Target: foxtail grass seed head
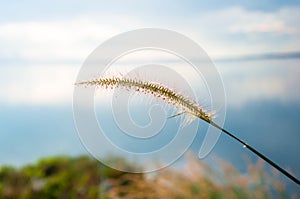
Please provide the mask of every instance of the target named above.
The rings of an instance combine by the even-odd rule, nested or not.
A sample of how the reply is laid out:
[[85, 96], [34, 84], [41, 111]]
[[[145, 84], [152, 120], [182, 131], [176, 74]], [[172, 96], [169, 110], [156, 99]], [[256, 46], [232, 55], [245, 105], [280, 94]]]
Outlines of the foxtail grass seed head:
[[111, 77], [109, 78], [102, 78], [86, 81], [78, 82], [77, 85], [98, 86], [105, 89], [112, 88], [123, 88], [127, 90], [132, 90], [136, 92], [143, 93], [146, 95], [151, 95], [164, 101], [168, 104], [176, 107], [181, 112], [173, 116], [178, 116], [186, 113], [190, 115], [191, 121], [187, 121], [187, 123], [191, 122], [194, 118], [199, 118], [209, 123], [212, 121], [212, 114], [203, 109], [200, 105], [185, 97], [179, 93], [173, 90], [162, 84], [154, 82], [135, 79], [123, 77], [124, 78], [116, 77]]

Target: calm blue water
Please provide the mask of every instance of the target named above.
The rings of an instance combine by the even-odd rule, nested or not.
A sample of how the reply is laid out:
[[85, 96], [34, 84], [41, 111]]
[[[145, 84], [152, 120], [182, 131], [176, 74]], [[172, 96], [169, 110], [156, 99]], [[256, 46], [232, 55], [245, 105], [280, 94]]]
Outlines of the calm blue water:
[[[227, 114], [225, 128], [255, 147], [283, 167], [291, 170], [296, 176], [300, 177], [300, 160], [298, 154], [300, 150], [300, 136], [299, 132], [300, 126], [300, 98], [297, 92], [300, 81], [299, 70], [300, 60], [271, 60], [228, 62], [221, 62], [216, 64], [222, 75], [227, 95]], [[79, 139], [74, 125], [71, 104], [53, 106], [27, 105], [15, 105], [0, 104], [0, 164], [22, 165], [36, 160], [41, 157], [60, 154], [75, 155], [87, 153]], [[255, 160], [255, 156], [246, 150], [242, 146], [225, 135], [221, 135], [220, 139], [211, 154], [216, 155], [223, 159], [230, 161], [233, 165], [242, 170], [246, 168], [244, 158]], [[200, 130], [190, 149], [197, 152], [204, 135]], [[173, 127], [176, 131], [177, 125], [167, 127], [169, 133]], [[287, 180], [288, 184], [296, 191], [295, 185]], [[206, 124], [200, 123], [201, 129], [207, 128]], [[159, 142], [163, 145], [167, 140]], [[121, 144], [123, 140], [118, 140]]]

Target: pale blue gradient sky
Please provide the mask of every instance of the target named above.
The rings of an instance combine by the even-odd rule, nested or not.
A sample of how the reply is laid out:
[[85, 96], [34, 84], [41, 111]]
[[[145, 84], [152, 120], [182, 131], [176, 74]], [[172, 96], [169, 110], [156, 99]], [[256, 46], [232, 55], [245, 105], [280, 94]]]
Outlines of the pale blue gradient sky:
[[[116, 1], [108, 2], [91, 1], [87, 2], [75, 1], [53, 1], [49, 2], [31, 1], [22, 2], [12, 1], [2, 3], [0, 22], [0, 71], [3, 76], [0, 81], [0, 102], [12, 104], [51, 104], [70, 103], [72, 85], [77, 72], [80, 66], [89, 53], [97, 46], [107, 39], [122, 32], [145, 27], [165, 28], [180, 32], [191, 38], [204, 48], [223, 73], [231, 74], [228, 68], [238, 76], [237, 71], [244, 72], [233, 66], [224, 67], [216, 62], [220, 60], [230, 60], [241, 57], [253, 56], [261, 59], [265, 54], [274, 53], [277, 58], [283, 53], [300, 52], [300, 26], [298, 22], [300, 17], [300, 5], [293, 1], [288, 1], [284, 4], [279, 1], [269, 1], [264, 3], [260, 1], [242, 2], [236, 1], [222, 2], [224, 1], [203, 2], [191, 1], [184, 3], [177, 1], [154, 1], [150, 3], [145, 1], [123, 1], [122, 4]], [[293, 68], [288, 74], [288, 79], [296, 79], [297, 69]], [[257, 66], [255, 70], [251, 67], [252, 73], [269, 70]], [[271, 84], [265, 86], [266, 89], [273, 89]], [[254, 86], [251, 81], [246, 84]], [[274, 97], [282, 98], [282, 96], [275, 95]], [[277, 69], [273, 68], [272, 75]], [[280, 95], [287, 95], [281, 91]]]

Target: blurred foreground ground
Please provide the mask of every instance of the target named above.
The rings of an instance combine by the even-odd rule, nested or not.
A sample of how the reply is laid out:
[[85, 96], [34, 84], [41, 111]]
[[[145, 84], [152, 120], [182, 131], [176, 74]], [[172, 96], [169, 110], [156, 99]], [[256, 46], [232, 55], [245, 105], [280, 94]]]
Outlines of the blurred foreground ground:
[[[170, 167], [155, 173], [145, 174], [137, 174], [125, 173], [113, 170], [86, 156], [74, 157], [59, 156], [41, 159], [37, 163], [24, 166], [20, 168], [5, 166], [0, 166], [0, 199], [11, 199], [20, 198], [24, 199], [35, 198], [53, 199], [58, 198], [70, 198], [91, 199], [98, 198], [102, 199], [117, 198], [126, 198], [130, 199], [137, 198], [221, 198], [294, 198], [299, 198], [295, 195], [288, 195], [283, 184], [279, 183], [276, 179], [276, 172], [266, 172], [262, 161], [255, 164], [249, 165], [247, 173], [241, 173], [228, 163], [221, 160], [216, 160], [216, 168], [212, 168], [205, 163], [196, 159], [191, 156], [187, 156], [186, 164], [181, 170]], [[132, 166], [122, 160], [117, 158], [113, 161], [118, 161], [126, 167]]]

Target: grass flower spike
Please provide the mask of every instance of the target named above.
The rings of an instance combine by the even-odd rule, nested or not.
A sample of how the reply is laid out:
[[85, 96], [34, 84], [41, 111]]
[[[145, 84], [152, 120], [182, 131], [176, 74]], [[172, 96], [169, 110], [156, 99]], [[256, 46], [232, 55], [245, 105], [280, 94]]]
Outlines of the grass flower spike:
[[153, 82], [149, 82], [138, 80], [127, 78], [111, 77], [113, 78], [104, 78], [87, 81], [79, 82], [78, 85], [93, 85], [102, 87], [107, 88], [118, 88], [116, 87], [124, 88], [130, 90], [132, 89], [138, 92], [141, 92], [145, 94], [150, 94], [153, 96], [161, 99], [169, 104], [174, 106], [180, 110], [181, 112], [171, 117], [178, 116], [182, 114], [189, 114], [195, 118], [199, 118], [209, 123], [212, 121], [212, 114], [204, 110], [200, 105], [185, 97], [182, 94], [178, 93], [164, 85], [157, 83]]

